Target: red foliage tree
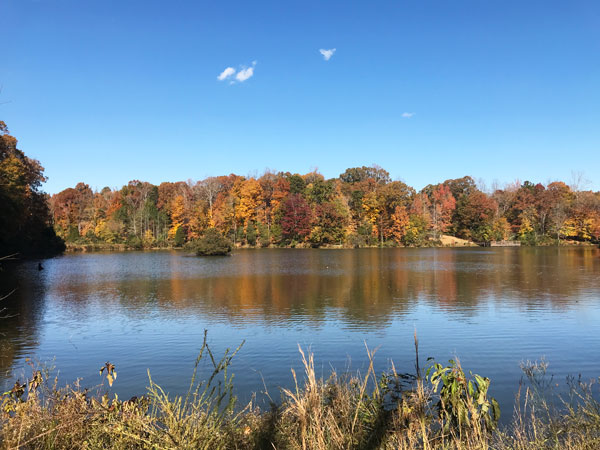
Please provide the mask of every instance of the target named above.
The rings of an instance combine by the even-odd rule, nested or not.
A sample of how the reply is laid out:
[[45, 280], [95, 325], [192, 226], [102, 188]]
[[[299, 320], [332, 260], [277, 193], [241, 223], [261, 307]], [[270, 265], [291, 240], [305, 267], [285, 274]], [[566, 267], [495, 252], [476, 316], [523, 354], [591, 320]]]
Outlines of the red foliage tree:
[[282, 210], [281, 225], [284, 238], [291, 239], [303, 240], [310, 234], [311, 228], [311, 210], [306, 200], [299, 194], [294, 194], [289, 196], [283, 204]]

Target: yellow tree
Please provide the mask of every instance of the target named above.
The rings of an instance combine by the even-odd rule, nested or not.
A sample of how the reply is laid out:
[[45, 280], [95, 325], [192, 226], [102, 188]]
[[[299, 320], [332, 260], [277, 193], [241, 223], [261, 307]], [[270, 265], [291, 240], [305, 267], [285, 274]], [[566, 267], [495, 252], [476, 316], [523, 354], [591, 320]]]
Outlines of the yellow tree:
[[151, 247], [156, 241], [156, 240], [153, 233], [151, 229], [147, 229], [144, 234], [143, 238], [143, 242], [144, 246], [149, 247]]
[[111, 229], [111, 225], [106, 219], [100, 218], [102, 219], [98, 219], [97, 223], [94, 229], [94, 234], [100, 239], [104, 242], [110, 243], [114, 243], [116, 241], [116, 237], [117, 233], [116, 233]]
[[178, 229], [184, 225], [185, 217], [185, 201], [182, 195], [177, 195], [173, 200], [171, 207], [171, 227], [168, 232], [169, 239], [174, 239]]
[[527, 215], [523, 214], [522, 216], [521, 214], [521, 224], [519, 228], [519, 236], [523, 239], [527, 237], [529, 235], [534, 232], [534, 229], [531, 221]]
[[244, 178], [234, 175], [227, 177], [221, 177], [223, 188], [216, 198], [213, 208], [213, 216], [214, 226], [226, 236], [232, 235], [235, 244], [237, 235], [237, 223], [239, 203], [240, 187]]
[[505, 217], [500, 217], [493, 222], [492, 229], [495, 240], [506, 240], [509, 238], [511, 231], [510, 225]]
[[212, 211], [211, 213], [212, 205], [208, 211], [205, 207], [206, 203], [202, 200], [198, 200], [192, 205], [191, 214], [188, 223], [188, 235], [190, 239], [198, 239], [204, 230], [214, 226], [214, 222], [212, 218]]
[[262, 204], [263, 200], [263, 193], [261, 185], [256, 179], [252, 178], [242, 181], [240, 188], [240, 199], [239, 206], [237, 210], [238, 217], [244, 226], [247, 227], [248, 223], [256, 220], [259, 208]]
[[571, 218], [568, 218], [563, 224], [561, 228], [560, 229], [560, 235], [567, 237], [576, 237], [578, 234], [578, 225], [575, 219]]
[[397, 243], [401, 243], [403, 239], [407, 232], [410, 223], [410, 219], [407, 210], [405, 206], [397, 206], [394, 212], [391, 217], [391, 224], [390, 231], [394, 239]]
[[367, 221], [371, 224], [373, 236], [378, 236], [379, 227], [378, 220], [380, 218], [381, 208], [379, 200], [375, 192], [370, 192], [364, 196], [362, 203], [362, 207]]

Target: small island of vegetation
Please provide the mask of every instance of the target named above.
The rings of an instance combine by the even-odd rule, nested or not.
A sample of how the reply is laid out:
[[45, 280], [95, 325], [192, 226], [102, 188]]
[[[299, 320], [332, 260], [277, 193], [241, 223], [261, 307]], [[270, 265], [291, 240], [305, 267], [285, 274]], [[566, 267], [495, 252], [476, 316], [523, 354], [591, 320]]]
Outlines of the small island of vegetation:
[[186, 247], [194, 252], [198, 256], [224, 256], [230, 254], [232, 250], [232, 246], [230, 241], [222, 235], [219, 231], [214, 228], [208, 228], [200, 239], [190, 242]]

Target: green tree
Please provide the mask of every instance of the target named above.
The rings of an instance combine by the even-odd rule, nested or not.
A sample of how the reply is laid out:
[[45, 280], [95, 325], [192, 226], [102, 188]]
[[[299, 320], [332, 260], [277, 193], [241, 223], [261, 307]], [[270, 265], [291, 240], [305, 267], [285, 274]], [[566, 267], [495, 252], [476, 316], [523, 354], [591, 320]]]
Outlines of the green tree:
[[334, 203], [328, 202], [316, 206], [314, 211], [313, 220], [313, 227], [309, 238], [312, 244], [319, 246], [325, 244], [339, 244], [343, 243], [345, 235], [345, 229], [347, 220], [340, 206]]
[[175, 233], [174, 240], [174, 245], [179, 247], [184, 245], [185, 243], [185, 232], [183, 228], [184, 227], [179, 226], [176, 231]]
[[249, 245], [254, 246], [256, 245], [257, 239], [257, 231], [255, 226], [253, 222], [249, 222], [246, 228], [246, 241]]
[[320, 204], [331, 201], [334, 195], [335, 191], [335, 187], [332, 181], [327, 181], [316, 179], [308, 188], [308, 199], [313, 203]]
[[306, 184], [304, 180], [301, 176], [297, 174], [293, 174], [288, 177], [289, 187], [290, 185], [289, 192], [292, 194], [301, 194], [303, 193], [306, 186]]

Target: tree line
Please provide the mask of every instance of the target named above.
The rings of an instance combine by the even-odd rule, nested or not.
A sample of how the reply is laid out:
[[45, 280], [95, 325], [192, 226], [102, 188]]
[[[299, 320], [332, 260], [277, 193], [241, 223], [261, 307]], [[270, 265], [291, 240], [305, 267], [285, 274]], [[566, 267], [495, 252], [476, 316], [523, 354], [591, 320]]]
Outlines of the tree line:
[[558, 243], [564, 239], [595, 242], [600, 241], [600, 194], [558, 181], [547, 183], [517, 182], [488, 192], [479, 188], [471, 176], [448, 180], [417, 191], [401, 181], [392, 180], [388, 172], [379, 166], [348, 168], [338, 178], [327, 179], [316, 171], [305, 174], [267, 171], [258, 177], [245, 177], [233, 174], [207, 178], [199, 181], [152, 183], [134, 180], [119, 189], [104, 188], [97, 193], [83, 182], [50, 197], [40, 189], [46, 179], [42, 165], [17, 148], [17, 139], [9, 134], [6, 124], [0, 120], [0, 253], [51, 254], [64, 250], [63, 240], [72, 244], [120, 244], [136, 248], [179, 246], [198, 239], [209, 229], [216, 229], [235, 245], [260, 246], [417, 246], [438, 245], [443, 234], [478, 242], [515, 239], [531, 246]]
[[119, 189], [105, 188], [96, 193], [84, 182], [50, 197], [49, 202], [55, 231], [69, 243], [88, 244], [100, 243], [123, 244], [133, 247], [181, 246], [202, 236], [206, 230], [215, 228], [236, 245], [263, 246], [423, 246], [440, 244], [441, 235], [449, 235], [481, 243], [498, 240], [519, 240], [528, 245], [553, 244], [565, 239], [598, 242], [600, 238], [600, 192], [585, 191], [558, 181], [547, 184], [518, 182], [487, 192], [482, 191], [470, 175], [427, 186], [418, 192], [401, 181], [393, 181], [387, 171], [378, 166], [349, 168], [337, 178], [327, 179], [315, 170], [305, 175], [267, 171], [259, 177], [245, 177], [233, 174], [207, 178], [199, 181], [152, 183], [134, 180]]

